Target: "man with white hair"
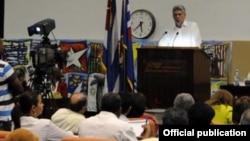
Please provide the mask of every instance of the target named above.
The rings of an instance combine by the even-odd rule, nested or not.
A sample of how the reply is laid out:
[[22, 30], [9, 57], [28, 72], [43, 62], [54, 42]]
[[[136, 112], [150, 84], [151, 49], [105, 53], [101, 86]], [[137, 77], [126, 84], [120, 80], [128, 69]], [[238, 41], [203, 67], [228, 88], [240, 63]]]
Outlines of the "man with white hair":
[[188, 111], [191, 106], [194, 105], [195, 101], [192, 95], [188, 93], [181, 93], [177, 94], [177, 95], [174, 100], [174, 107], [183, 109]]
[[177, 5], [173, 7], [172, 11], [172, 15], [175, 23], [173, 27], [166, 31], [164, 31], [164, 36], [159, 40], [158, 45], [158, 46], [179, 47], [200, 47], [201, 45], [202, 40], [201, 39], [199, 28], [196, 22], [187, 21], [186, 18], [186, 10], [184, 6], [182, 5]]
[[250, 125], [250, 109], [246, 109], [248, 110], [245, 110], [241, 116], [240, 122], [239, 125]]

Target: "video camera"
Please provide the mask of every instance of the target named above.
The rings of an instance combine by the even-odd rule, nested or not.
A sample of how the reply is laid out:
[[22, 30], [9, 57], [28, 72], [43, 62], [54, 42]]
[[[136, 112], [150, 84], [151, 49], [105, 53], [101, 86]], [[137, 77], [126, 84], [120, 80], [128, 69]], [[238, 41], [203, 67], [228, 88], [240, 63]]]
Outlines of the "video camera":
[[51, 44], [51, 42], [48, 36], [53, 29], [55, 29], [55, 20], [48, 18], [47, 18], [32, 25], [27, 28], [29, 36], [31, 36], [35, 34], [43, 35], [42, 40], [38, 46], [33, 48], [30, 53], [33, 64], [33, 65], [35, 69], [34, 73], [35, 77], [38, 81], [37, 83], [40, 83], [40, 79], [41, 81], [43, 80], [45, 75], [48, 75], [47, 71], [52, 68], [56, 66], [57, 64], [58, 68], [62, 69], [63, 65], [63, 62], [65, 62], [67, 57], [67, 53], [66, 52], [62, 52], [56, 43], [55, 44]]
[[50, 32], [54, 29], [55, 29], [55, 20], [48, 18], [46, 19], [45, 19], [34, 24], [28, 27], [28, 32], [29, 36], [31, 36], [35, 34], [39, 34], [41, 35], [48, 36]]

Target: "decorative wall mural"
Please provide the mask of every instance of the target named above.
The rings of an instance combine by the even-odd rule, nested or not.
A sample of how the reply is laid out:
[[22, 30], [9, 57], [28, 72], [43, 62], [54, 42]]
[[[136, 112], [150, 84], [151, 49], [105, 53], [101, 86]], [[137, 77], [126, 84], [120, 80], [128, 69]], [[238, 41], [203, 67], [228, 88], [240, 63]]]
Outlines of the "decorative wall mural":
[[87, 58], [87, 53], [88, 47], [86, 41], [69, 42], [61, 41], [59, 45], [62, 51], [67, 52], [67, 56], [65, 64], [63, 66], [63, 73], [74, 72], [78, 72], [87, 73], [88, 69]]

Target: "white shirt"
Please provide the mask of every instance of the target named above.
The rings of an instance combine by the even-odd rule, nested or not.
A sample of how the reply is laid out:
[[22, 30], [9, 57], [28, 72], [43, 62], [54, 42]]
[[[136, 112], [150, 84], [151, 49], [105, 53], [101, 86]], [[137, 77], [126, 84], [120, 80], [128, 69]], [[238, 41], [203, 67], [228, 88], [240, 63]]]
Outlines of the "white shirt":
[[119, 118], [121, 120], [128, 122], [129, 120], [126, 115], [122, 114], [121, 114]]
[[175, 26], [168, 31], [167, 32], [159, 41], [158, 44], [158, 46], [172, 47], [200, 47], [202, 42], [198, 25], [196, 24], [198, 23], [188, 21], [184, 21], [184, 22], [181, 28], [179, 28]]
[[59, 141], [64, 137], [69, 137], [74, 136], [72, 132], [67, 132], [62, 129], [58, 127], [54, 124], [48, 119], [40, 119], [29, 116], [23, 116], [20, 118], [21, 124], [21, 128], [24, 128], [29, 130], [33, 133], [37, 135], [39, 137], [39, 141]]
[[134, 134], [132, 127], [128, 124], [130, 123], [121, 120], [114, 114], [110, 112], [101, 111], [100, 113], [92, 117], [88, 118], [85, 120], [80, 124], [80, 128], [78, 133], [79, 137], [90, 137], [109, 138], [113, 138], [119, 141], [137, 141], [137, 139], [135, 133]]
[[84, 120], [85, 120], [85, 116], [82, 114], [78, 113], [66, 108], [61, 108], [58, 110], [52, 115], [51, 120], [56, 125], [61, 128], [67, 131], [72, 131], [74, 133], [78, 133], [79, 128], [79, 124]]

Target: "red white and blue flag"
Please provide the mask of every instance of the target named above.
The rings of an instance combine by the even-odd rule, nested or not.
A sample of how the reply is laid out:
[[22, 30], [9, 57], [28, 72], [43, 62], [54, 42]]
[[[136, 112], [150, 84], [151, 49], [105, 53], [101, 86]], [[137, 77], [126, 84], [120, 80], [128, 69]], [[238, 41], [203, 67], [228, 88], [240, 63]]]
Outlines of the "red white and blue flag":
[[106, 65], [107, 71], [105, 79], [104, 88], [103, 92], [105, 93], [108, 92], [118, 92], [119, 90], [119, 77], [120, 69], [119, 58], [118, 33], [117, 21], [116, 6], [116, 0], [108, 0], [107, 6], [106, 19], [106, 26], [105, 24], [106, 36], [107, 36], [104, 44], [105, 44], [104, 56], [104, 62]]
[[133, 53], [132, 42], [132, 34], [130, 16], [130, 11], [129, 0], [123, 0], [122, 7], [121, 25], [120, 48], [120, 62], [121, 66], [120, 77], [120, 87], [119, 91], [126, 92], [134, 92], [135, 88], [134, 85], [135, 81], [134, 70]]

